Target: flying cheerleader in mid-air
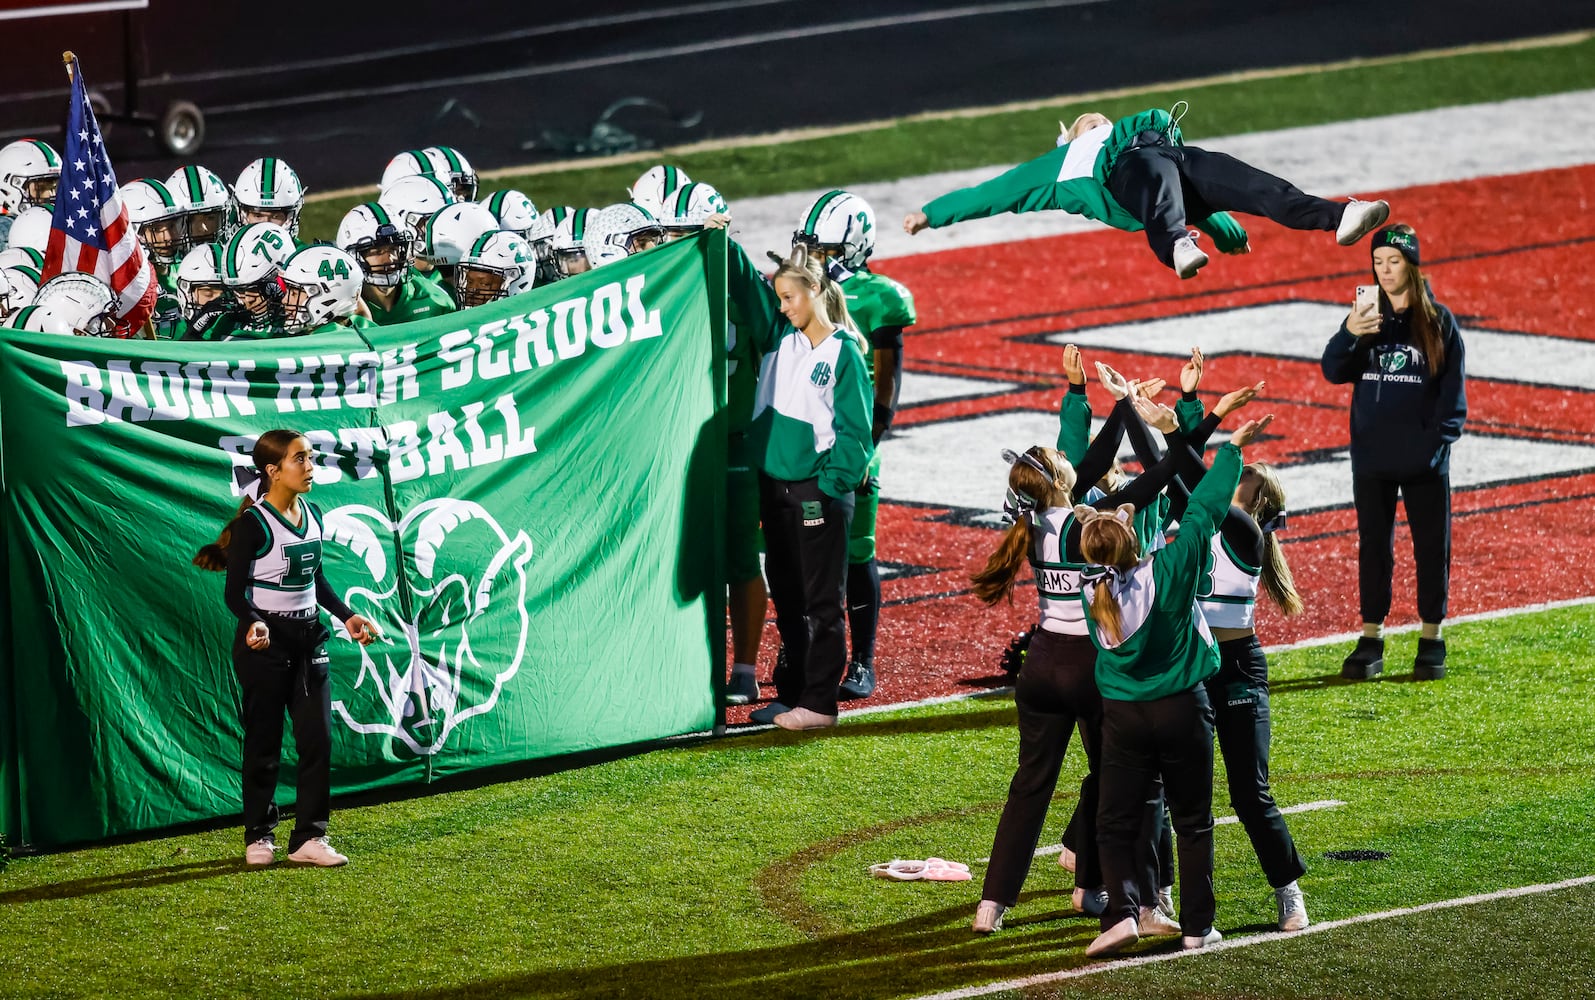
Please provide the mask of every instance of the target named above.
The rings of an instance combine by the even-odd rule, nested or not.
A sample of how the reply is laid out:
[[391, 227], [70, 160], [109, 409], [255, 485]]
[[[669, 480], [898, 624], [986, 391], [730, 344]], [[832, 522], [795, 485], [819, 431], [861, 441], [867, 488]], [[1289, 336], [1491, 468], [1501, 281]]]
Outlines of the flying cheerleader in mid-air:
[[1196, 244], [1188, 222], [1209, 235], [1219, 250], [1233, 255], [1251, 251], [1246, 232], [1227, 212], [1232, 211], [1265, 216], [1291, 230], [1334, 230], [1339, 244], [1350, 246], [1386, 221], [1390, 207], [1385, 201], [1333, 201], [1306, 194], [1293, 185], [1229, 155], [1183, 144], [1177, 117], [1155, 108], [1113, 122], [1097, 112], [1082, 115], [1058, 137], [1056, 148], [983, 183], [940, 196], [905, 218], [904, 228], [911, 236], [921, 230], [1004, 213], [1055, 209], [1085, 216], [1126, 231], [1144, 230], [1154, 254], [1183, 279], [1191, 277], [1210, 259]]

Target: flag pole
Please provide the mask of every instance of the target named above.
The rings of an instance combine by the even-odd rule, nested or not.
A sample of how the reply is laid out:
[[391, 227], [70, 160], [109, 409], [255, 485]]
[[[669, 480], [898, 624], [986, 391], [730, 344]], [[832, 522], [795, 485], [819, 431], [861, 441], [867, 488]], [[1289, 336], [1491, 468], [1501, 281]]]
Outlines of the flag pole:
[[74, 73], [74, 66], [76, 62], [76, 56], [71, 50], [67, 50], [62, 53], [62, 58], [69, 81], [72, 81]]

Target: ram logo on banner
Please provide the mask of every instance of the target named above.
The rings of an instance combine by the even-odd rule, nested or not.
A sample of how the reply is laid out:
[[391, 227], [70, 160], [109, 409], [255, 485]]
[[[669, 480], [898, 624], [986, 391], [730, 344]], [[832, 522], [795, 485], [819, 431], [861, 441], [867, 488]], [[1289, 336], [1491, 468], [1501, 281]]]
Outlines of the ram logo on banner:
[[[487, 510], [477, 503], [447, 498], [425, 502], [394, 525], [383, 512], [364, 505], [347, 505], [326, 513], [327, 543], [345, 545], [369, 571], [370, 580], [354, 584], [348, 597], [355, 606], [390, 607], [399, 601], [399, 570], [389, 558], [384, 539], [401, 538], [403, 551], [414, 553], [416, 607], [406, 613], [402, 634], [406, 645], [395, 664], [393, 653], [382, 649], [380, 666], [369, 648], [361, 648], [361, 669], [351, 691], [362, 700], [340, 699], [331, 704], [334, 715], [356, 733], [388, 736], [418, 756], [437, 753], [460, 723], [493, 710], [506, 683], [516, 675], [525, 656], [529, 627], [526, 568], [532, 557], [532, 543], [523, 530], [511, 538]], [[439, 558], [444, 550], [491, 553], [491, 558], [468, 576], [458, 570], [470, 560]], [[476, 654], [476, 649], [508, 650], [507, 657], [485, 665]], [[454, 571], [438, 575], [444, 565]]]

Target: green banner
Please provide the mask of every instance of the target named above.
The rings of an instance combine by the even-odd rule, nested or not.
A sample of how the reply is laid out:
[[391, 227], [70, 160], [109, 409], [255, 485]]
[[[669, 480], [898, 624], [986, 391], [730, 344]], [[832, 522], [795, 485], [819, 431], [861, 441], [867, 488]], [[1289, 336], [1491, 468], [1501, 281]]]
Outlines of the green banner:
[[[7, 600], [0, 677], [9, 698], [0, 722], [0, 830], [13, 844], [58, 845], [240, 813], [241, 728], [230, 646], [236, 622], [222, 604], [222, 575], [198, 571], [189, 560], [233, 515], [255, 437], [276, 426], [300, 430], [318, 450], [314, 500], [326, 517], [326, 576], [351, 605], [377, 622], [389, 639], [362, 650], [335, 625], [332, 658], [334, 792], [427, 780], [458, 771], [704, 730], [713, 725], [723, 633], [725, 235], [712, 232], [469, 312], [374, 330], [229, 344], [122, 342], [8, 332], [0, 334], [0, 468]], [[281, 803], [292, 803], [292, 738], [286, 738]]]

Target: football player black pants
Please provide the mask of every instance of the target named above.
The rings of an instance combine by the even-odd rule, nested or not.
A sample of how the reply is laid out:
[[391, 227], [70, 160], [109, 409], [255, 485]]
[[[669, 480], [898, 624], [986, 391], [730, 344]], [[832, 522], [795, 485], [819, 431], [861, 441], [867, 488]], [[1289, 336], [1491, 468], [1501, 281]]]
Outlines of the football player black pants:
[[802, 707], [826, 716], [838, 715], [837, 688], [845, 672], [847, 659], [846, 633], [843, 616], [847, 547], [854, 501], [852, 492], [840, 498], [827, 496], [815, 480], [784, 481], [760, 474], [760, 510], [766, 550], [765, 573], [786, 658], [784, 669], [779, 666], [774, 676], [777, 701], [791, 708]]
[[[1099, 765], [1102, 701], [1095, 682], [1096, 647], [1087, 636], [1067, 636], [1037, 628], [1016, 681], [1014, 697], [1018, 715], [1019, 760], [998, 825], [981, 897], [1012, 908], [1030, 868], [1073, 729], [1078, 726], [1090, 774], [1094, 777]], [[1094, 836], [1082, 836], [1076, 844], [1076, 885], [1093, 891], [1102, 883]], [[1086, 831], [1094, 831], [1097, 782], [1083, 783], [1077, 813]]]
[[332, 636], [315, 611], [304, 617], [263, 614], [270, 633], [270, 645], [264, 650], [250, 649], [243, 639], [249, 626], [240, 624], [233, 645], [233, 660], [242, 691], [241, 717], [243, 729], [242, 795], [246, 845], [272, 834], [279, 819], [274, 797], [279, 776], [285, 712], [291, 722], [297, 756], [295, 824], [288, 847], [291, 852], [309, 840], [325, 835], [330, 812], [330, 707], [329, 662], [323, 644]]
[[1109, 904], [1100, 921], [1104, 931], [1126, 918], [1136, 919], [1141, 905], [1155, 905], [1155, 900], [1142, 900], [1139, 885], [1144, 876], [1138, 863], [1137, 846], [1143, 835], [1146, 804], [1160, 774], [1177, 843], [1179, 887], [1179, 922], [1185, 936], [1201, 936], [1211, 929], [1216, 907], [1213, 886], [1214, 859], [1212, 802], [1213, 713], [1203, 686], [1145, 703], [1103, 698], [1102, 752], [1097, 828], [1101, 867]]
[[1149, 245], [1161, 263], [1172, 268], [1173, 243], [1189, 234], [1189, 225], [1223, 210], [1267, 217], [1288, 228], [1300, 230], [1336, 230], [1346, 205], [1306, 194], [1288, 182], [1228, 155], [1190, 146], [1152, 145], [1135, 148], [1119, 155], [1107, 180], [1108, 190], [1121, 205], [1144, 226]]
[[1400, 479], [1382, 478], [1353, 474], [1353, 498], [1357, 517], [1360, 608], [1363, 622], [1382, 623], [1389, 612], [1392, 599], [1392, 577], [1397, 494], [1401, 497], [1410, 530], [1416, 570], [1417, 607], [1421, 621], [1435, 625], [1444, 621], [1448, 610], [1448, 594], [1451, 553], [1451, 503], [1449, 475], [1431, 471], [1419, 476]]
[[1269, 781], [1269, 757], [1271, 730], [1266, 658], [1255, 634], [1219, 643], [1221, 671], [1205, 682], [1213, 712], [1217, 742], [1225, 763], [1230, 803], [1252, 846], [1271, 888], [1279, 889], [1300, 878], [1307, 871], [1284, 818], [1272, 796]]

